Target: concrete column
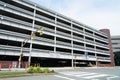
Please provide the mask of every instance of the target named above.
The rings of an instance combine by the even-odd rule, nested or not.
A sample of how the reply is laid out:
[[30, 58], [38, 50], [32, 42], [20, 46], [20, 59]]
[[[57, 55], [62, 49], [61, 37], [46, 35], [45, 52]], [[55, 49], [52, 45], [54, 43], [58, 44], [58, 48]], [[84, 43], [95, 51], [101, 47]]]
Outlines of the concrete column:
[[74, 66], [74, 61], [73, 48], [73, 25], [71, 20], [71, 40], [72, 38], [71, 43], [72, 48], [71, 53], [72, 57], [72, 61], [71, 62], [73, 68]]
[[56, 29], [57, 25], [57, 15], [56, 13], [55, 22], [55, 31], [54, 42], [54, 53], [56, 53], [56, 31], [57, 27]]

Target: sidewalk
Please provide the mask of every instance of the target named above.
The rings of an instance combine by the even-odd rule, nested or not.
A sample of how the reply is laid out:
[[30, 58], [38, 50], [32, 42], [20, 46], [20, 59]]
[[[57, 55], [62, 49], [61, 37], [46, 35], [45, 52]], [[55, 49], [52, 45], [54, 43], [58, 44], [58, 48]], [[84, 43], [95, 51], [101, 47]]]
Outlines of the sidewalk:
[[[69, 70], [82, 69], [94, 69], [107, 68], [111, 68], [109, 69], [113, 68], [113, 69], [117, 67], [41, 67], [44, 68], [48, 68], [53, 70], [56, 71]], [[12, 69], [6, 68], [2, 68], [0, 72], [11, 71], [27, 71], [26, 68], [10, 68]], [[119, 68], [120, 68], [120, 67], [119, 66]]]
[[[43, 68], [47, 68], [51, 69], [55, 71], [68, 70], [76, 69], [80, 69], [82, 67], [41, 67]], [[11, 69], [7, 68], [2, 68], [0, 71], [0, 72], [4, 72], [13, 71], [13, 72], [16, 71], [27, 71], [26, 68], [9, 68]]]
[[1, 72], [5, 72], [12, 71], [10, 72], [18, 71], [22, 71], [22, 72], [27, 70], [24, 68], [10, 68], [12, 69], [6, 68], [2, 68], [0, 71]]

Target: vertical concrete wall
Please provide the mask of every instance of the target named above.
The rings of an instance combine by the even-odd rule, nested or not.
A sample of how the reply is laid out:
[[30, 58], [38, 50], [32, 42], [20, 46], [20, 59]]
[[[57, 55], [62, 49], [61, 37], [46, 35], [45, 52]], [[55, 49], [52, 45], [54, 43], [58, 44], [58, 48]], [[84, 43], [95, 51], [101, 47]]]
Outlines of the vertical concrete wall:
[[[109, 43], [108, 44], [110, 53], [111, 63], [110, 62], [109, 66], [113, 67], [111, 66], [115, 66], [114, 60], [114, 56], [113, 51], [111, 39], [110, 30], [108, 29], [102, 29], [99, 31], [101, 31], [107, 34], [108, 38], [109, 42], [108, 40]], [[107, 66], [108, 66], [109, 65], [107, 65]]]

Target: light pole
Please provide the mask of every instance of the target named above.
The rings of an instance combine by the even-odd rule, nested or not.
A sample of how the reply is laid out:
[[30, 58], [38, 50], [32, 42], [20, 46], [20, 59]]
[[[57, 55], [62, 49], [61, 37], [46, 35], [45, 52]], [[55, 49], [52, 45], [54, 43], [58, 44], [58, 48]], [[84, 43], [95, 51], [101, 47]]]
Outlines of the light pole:
[[18, 68], [20, 68], [21, 62], [21, 56], [23, 48], [23, 41], [21, 44], [21, 49], [20, 53], [19, 60]]
[[[23, 51], [23, 47], [29, 39], [24, 39], [26, 40], [22, 41], [21, 45], [21, 49], [20, 53], [19, 60], [18, 68], [20, 68], [21, 62], [21, 58], [24, 56]], [[24, 42], [25, 42], [25, 43], [24, 44]]]
[[[35, 39], [35, 34], [37, 32], [39, 32], [39, 35], [42, 36], [43, 34], [43, 27], [39, 27], [41, 28], [37, 29], [35, 33], [34, 32], [33, 33], [30, 37], [31, 38], [25, 39], [25, 40], [21, 42], [21, 48], [20, 52], [19, 61], [18, 68], [20, 68], [21, 63], [21, 59], [24, 55], [23, 52], [23, 48], [26, 43], [31, 39], [33, 39], [31, 40]], [[28, 66], [29, 65], [30, 66], [30, 57], [28, 62], [29, 62]], [[31, 48], [31, 52], [32, 50], [32, 46], [30, 46]], [[31, 55], [28, 56], [31, 57]]]
[[[28, 66], [30, 66], [31, 62], [31, 58], [32, 46], [32, 42], [34, 38], [35, 40], [35, 36], [36, 36], [34, 32], [32, 32], [30, 40], [30, 49], [28, 61]], [[39, 35], [42, 36], [43, 34], [43, 27], [41, 27], [37, 30], [35, 31], [38, 32], [39, 30]]]
[[[34, 12], [32, 25], [32, 29], [30, 37], [30, 39], [28, 39], [27, 40], [23, 45], [23, 43], [22, 41], [21, 48], [21, 52], [22, 54], [23, 47], [26, 43], [28, 40], [30, 40], [30, 47], [28, 59], [28, 65], [29, 67], [31, 62], [31, 58], [32, 46], [32, 42], [36, 35], [35, 36], [34, 27], [35, 23], [36, 9], [36, 3], [35, 5], [34, 9], [35, 7]], [[40, 29], [35, 31], [38, 32], [39, 31], [39, 34], [40, 36], [43, 35], [43, 27], [41, 27], [39, 28]], [[20, 55], [19, 62], [19, 67], [21, 62], [21, 57]]]
[[32, 29], [30, 40], [30, 48], [28, 61], [28, 65], [29, 67], [31, 62], [31, 58], [32, 46], [32, 35], [35, 33], [33, 33], [35, 22], [36, 10], [36, 5], [35, 5], [33, 18]]
[[[35, 38], [35, 36], [36, 36], [34, 32], [31, 34], [30, 43], [30, 48], [28, 61], [28, 65], [29, 67], [31, 63], [31, 59], [32, 47], [32, 42]], [[41, 26], [40, 29], [35, 32], [38, 32], [39, 30], [39, 35], [42, 36], [43, 34], [43, 28]]]

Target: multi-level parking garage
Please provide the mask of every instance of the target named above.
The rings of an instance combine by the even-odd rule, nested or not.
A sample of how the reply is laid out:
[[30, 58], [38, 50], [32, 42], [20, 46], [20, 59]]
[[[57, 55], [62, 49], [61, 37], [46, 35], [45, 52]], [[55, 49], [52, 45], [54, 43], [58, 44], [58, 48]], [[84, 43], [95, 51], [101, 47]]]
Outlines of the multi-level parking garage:
[[[74, 20], [64, 16], [58, 13], [40, 6], [28, 0], [0, 0], [0, 60], [3, 61], [18, 61], [19, 55], [20, 57], [21, 44], [25, 39], [29, 39], [32, 31], [34, 31], [34, 32], [42, 26], [43, 28], [43, 34], [41, 37], [37, 31], [36, 33], [36, 37], [32, 42], [31, 63], [40, 63], [42, 67], [43, 66], [73, 66], [73, 60], [77, 61], [76, 62], [76, 65], [79, 66], [84, 64], [88, 64], [90, 63], [94, 65], [97, 64], [107, 64], [111, 63], [110, 53], [109, 49], [109, 45], [107, 34], [104, 33], [100, 31], [96, 30], [92, 28]], [[28, 61], [28, 59], [30, 52], [30, 48], [29, 50], [31, 40], [28, 40], [24, 46], [23, 51], [25, 57], [22, 58], [22, 61]]]

